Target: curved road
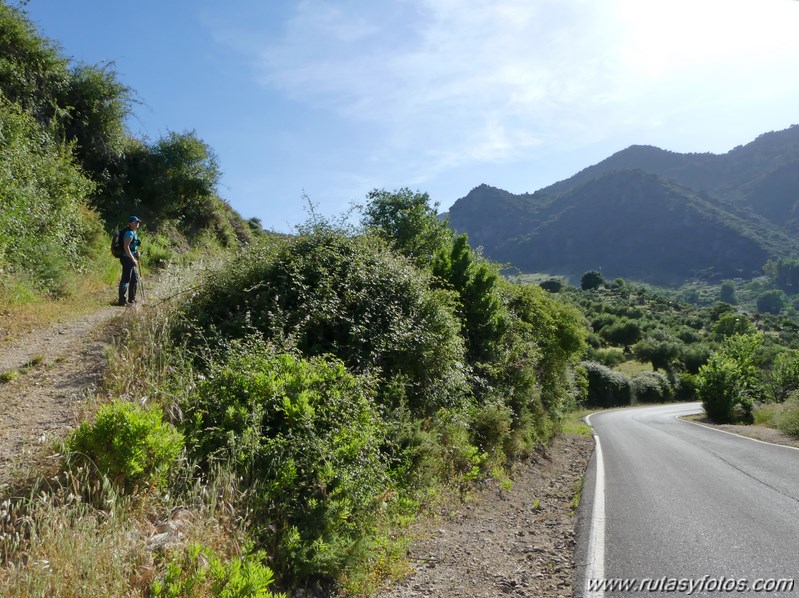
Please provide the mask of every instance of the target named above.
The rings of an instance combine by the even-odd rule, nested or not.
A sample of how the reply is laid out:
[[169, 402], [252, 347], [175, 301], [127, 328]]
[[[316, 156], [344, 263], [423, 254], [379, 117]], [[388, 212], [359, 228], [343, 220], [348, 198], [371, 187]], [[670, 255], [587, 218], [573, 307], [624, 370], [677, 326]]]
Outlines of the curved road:
[[[586, 571], [575, 582], [577, 595], [594, 597], [633, 596], [799, 596], [799, 450], [763, 443], [676, 419], [680, 416], [703, 411], [699, 403], [607, 411], [593, 414], [588, 420], [599, 440], [585, 483], [578, 530], [578, 570]], [[592, 578], [604, 579], [606, 586], [591, 585]], [[782, 591], [773, 591], [784, 578]]]

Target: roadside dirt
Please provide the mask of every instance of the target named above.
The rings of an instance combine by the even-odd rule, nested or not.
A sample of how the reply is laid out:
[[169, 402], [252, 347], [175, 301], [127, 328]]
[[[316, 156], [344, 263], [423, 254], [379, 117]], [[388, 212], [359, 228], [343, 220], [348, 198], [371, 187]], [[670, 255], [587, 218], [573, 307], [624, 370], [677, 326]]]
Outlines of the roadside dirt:
[[441, 514], [440, 518], [419, 525], [409, 555], [415, 571], [403, 582], [378, 594], [378, 598], [443, 597], [483, 598], [507, 596], [545, 598], [571, 598], [573, 594], [575, 531], [576, 512], [573, 502], [593, 450], [593, 439], [581, 436], [565, 435], [556, 439], [549, 448], [532, 462], [519, 466], [512, 476], [512, 486], [508, 491], [493, 482], [453, 513]]
[[128, 308], [107, 306], [93, 313], [33, 331], [0, 347], [0, 470], [0, 495], [14, 478], [24, 477], [35, 464], [45, 463], [52, 456], [47, 454], [53, 440], [61, 437], [77, 424], [85, 397], [97, 387], [102, 374], [105, 347], [112, 341], [114, 331], [121, 322]]

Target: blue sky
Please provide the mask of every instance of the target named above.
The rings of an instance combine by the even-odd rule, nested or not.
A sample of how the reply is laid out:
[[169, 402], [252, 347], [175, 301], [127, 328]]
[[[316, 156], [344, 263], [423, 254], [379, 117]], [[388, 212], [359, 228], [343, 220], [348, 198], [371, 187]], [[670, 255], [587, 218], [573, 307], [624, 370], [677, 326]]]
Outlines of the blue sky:
[[216, 151], [223, 174], [219, 193], [245, 218], [258, 217], [266, 228], [288, 232], [307, 218], [307, 199], [325, 216], [339, 216], [372, 189], [408, 187], [428, 193], [443, 211], [481, 182], [516, 193], [531, 192], [565, 178], [632, 144], [648, 144], [674, 151], [723, 153], [765, 132], [799, 124], [799, 2], [792, 0], [313, 0], [141, 0], [134, 2], [99, 0], [31, 0], [24, 9], [43, 35], [55, 41], [66, 55], [91, 65], [113, 60], [122, 82], [134, 89], [140, 101], [128, 124], [133, 135], [155, 140], [171, 131], [193, 131]]

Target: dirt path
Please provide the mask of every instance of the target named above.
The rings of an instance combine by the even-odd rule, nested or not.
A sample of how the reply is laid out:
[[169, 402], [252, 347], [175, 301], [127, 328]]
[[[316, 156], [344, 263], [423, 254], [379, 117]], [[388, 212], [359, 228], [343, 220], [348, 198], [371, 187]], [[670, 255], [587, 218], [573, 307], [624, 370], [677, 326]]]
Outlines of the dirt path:
[[0, 494], [13, 475], [23, 475], [31, 465], [47, 458], [45, 450], [53, 439], [62, 436], [77, 423], [83, 397], [96, 388], [101, 376], [104, 348], [111, 340], [114, 320], [124, 315], [127, 308], [109, 306], [87, 315], [31, 332], [2, 348], [0, 352], [0, 374], [7, 378], [10, 372], [12, 379], [0, 383]]

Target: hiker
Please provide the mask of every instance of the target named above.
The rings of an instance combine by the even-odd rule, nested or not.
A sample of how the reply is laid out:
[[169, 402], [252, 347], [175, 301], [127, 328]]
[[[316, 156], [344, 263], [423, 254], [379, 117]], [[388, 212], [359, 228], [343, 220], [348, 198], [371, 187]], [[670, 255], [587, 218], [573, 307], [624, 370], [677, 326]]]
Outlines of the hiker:
[[138, 249], [140, 244], [137, 234], [141, 221], [137, 216], [131, 216], [128, 220], [128, 224], [124, 231], [121, 241], [122, 251], [120, 259], [122, 267], [122, 274], [119, 286], [119, 297], [118, 304], [122, 306], [136, 303], [136, 295], [139, 277], [138, 269], [140, 253]]

